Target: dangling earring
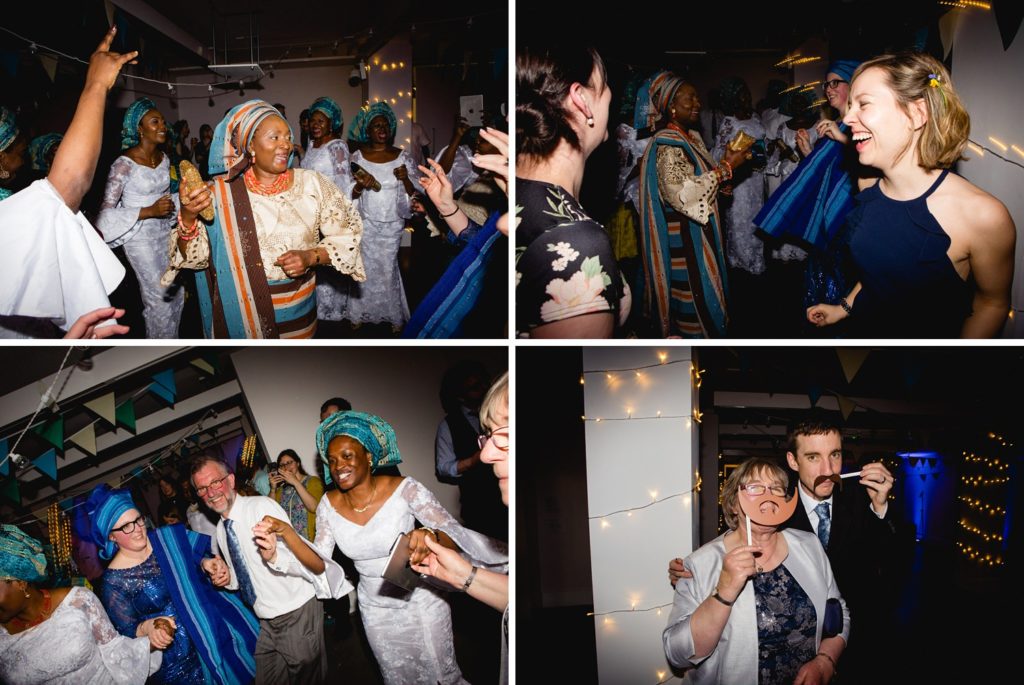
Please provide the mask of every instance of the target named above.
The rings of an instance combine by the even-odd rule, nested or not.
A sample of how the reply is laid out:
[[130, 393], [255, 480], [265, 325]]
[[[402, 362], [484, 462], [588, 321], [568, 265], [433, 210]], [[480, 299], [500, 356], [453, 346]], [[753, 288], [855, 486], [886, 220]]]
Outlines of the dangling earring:
[[588, 117], [586, 120], [588, 127], [592, 128], [596, 125], [595, 124], [593, 117]]
[[0, 166], [0, 179], [7, 179], [10, 177], [10, 173], [2, 166]]
[[672, 118], [675, 118], [676, 116], [676, 110], [677, 109], [673, 108], [670, 110], [670, 114]]

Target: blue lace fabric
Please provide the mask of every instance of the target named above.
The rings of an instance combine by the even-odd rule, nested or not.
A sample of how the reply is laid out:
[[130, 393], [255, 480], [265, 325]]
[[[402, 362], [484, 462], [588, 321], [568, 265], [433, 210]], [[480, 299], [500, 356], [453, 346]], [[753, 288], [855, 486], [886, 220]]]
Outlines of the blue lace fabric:
[[[115, 628], [123, 635], [135, 637], [138, 624], [145, 620], [159, 616], [175, 616], [175, 611], [172, 599], [155, 558], [152, 554], [146, 561], [135, 567], [124, 569], [109, 569], [104, 573], [101, 594], [102, 602]], [[204, 669], [184, 627], [179, 623], [173, 643], [164, 651], [161, 668], [146, 682], [172, 685], [201, 684], [205, 682]]]
[[813, 605], [807, 594], [784, 566], [780, 565], [774, 570], [758, 574], [754, 577], [755, 600], [758, 626], [759, 685], [791, 685], [803, 664], [812, 659], [816, 653], [816, 613]]

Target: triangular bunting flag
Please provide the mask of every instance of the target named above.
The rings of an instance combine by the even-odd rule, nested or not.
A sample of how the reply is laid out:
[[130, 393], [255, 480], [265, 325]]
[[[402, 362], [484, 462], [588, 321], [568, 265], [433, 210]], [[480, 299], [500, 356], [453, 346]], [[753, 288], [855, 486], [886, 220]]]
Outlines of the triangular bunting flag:
[[50, 55], [38, 54], [38, 57], [44, 69], [51, 81], [51, 83], [55, 81], [55, 76], [58, 62], [58, 58]]
[[170, 405], [174, 406], [175, 400], [174, 393], [158, 383], [152, 383], [148, 388], [149, 391], [158, 396]]
[[158, 384], [168, 391], [172, 395], [176, 394], [176, 388], [174, 378], [174, 369], [167, 369], [152, 376], [152, 379]]
[[105, 10], [108, 20], [108, 25], [114, 25], [114, 13], [115, 9], [113, 3], [109, 0], [104, 0], [104, 6]]
[[59, 502], [59, 506], [65, 511], [67, 511], [73, 506], [74, 502], [73, 498], [67, 498]]
[[116, 407], [115, 413], [116, 417], [116, 423], [125, 427], [133, 433], [136, 433], [136, 421], [133, 402], [130, 398], [124, 403]]
[[206, 360], [201, 358], [193, 359], [190, 363], [194, 366], [203, 371], [211, 375], [215, 374], [214, 368]]
[[48, 518], [48, 509], [49, 508], [46, 507], [33, 511], [32, 514], [37, 517], [40, 521], [47, 522]]
[[1024, 20], [1024, 5], [1018, 2], [1000, 2], [995, 4], [993, 10], [996, 17], [996, 21], [1000, 34], [1004, 51], [1008, 50], [1018, 32]]
[[850, 415], [854, 410], [856, 403], [848, 398], [837, 394], [836, 396], [844, 421], [848, 420]]
[[8, 440], [5, 438], [0, 440], [0, 476], [6, 477], [9, 472], [9, 467], [10, 463], [8, 459]]
[[84, 428], [68, 438], [68, 441], [73, 443], [91, 455], [96, 456], [96, 439], [94, 425], [91, 423]]
[[835, 348], [843, 369], [844, 374], [848, 383], [851, 383], [869, 354], [870, 350], [866, 348]]
[[39, 470], [56, 482], [57, 479], [57, 473], [56, 454], [55, 450], [51, 448], [50, 450], [32, 460], [33, 465]]
[[219, 373], [220, 365], [220, 359], [218, 354], [214, 351], [209, 351], [202, 355], [203, 360], [207, 362], [214, 370], [214, 373]]
[[115, 394], [112, 392], [108, 394], [85, 403], [84, 406], [92, 411], [111, 425], [115, 425], [117, 420], [115, 405]]
[[822, 387], [816, 384], [813, 384], [809, 386], [807, 393], [810, 401], [810, 407], [813, 408], [815, 407], [823, 392]]
[[63, 451], [64, 438], [63, 429], [63, 416], [58, 414], [54, 420], [48, 423], [36, 427], [33, 431], [42, 437], [55, 447]]
[[14, 502], [20, 505], [21, 501], [18, 482], [16, 478], [7, 479], [0, 490], [5, 497]]

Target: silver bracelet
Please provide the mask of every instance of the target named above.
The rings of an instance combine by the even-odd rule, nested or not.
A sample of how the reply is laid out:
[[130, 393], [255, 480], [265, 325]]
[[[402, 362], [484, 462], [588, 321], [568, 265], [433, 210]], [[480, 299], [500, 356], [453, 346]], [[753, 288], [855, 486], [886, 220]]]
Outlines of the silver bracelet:
[[461, 589], [462, 592], [466, 592], [472, 583], [479, 567], [473, 566], [471, 571], [467, 579]]

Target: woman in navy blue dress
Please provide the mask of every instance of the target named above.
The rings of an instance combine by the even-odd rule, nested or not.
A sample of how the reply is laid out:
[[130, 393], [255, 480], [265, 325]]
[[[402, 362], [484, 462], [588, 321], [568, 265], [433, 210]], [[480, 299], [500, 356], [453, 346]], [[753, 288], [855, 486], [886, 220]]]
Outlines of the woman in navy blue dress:
[[843, 121], [849, 126], [861, 164], [879, 169], [882, 178], [861, 181], [857, 204], [848, 218], [850, 252], [860, 280], [837, 305], [819, 304], [807, 309], [808, 320], [820, 327], [848, 318], [855, 337], [927, 338], [932, 337], [992, 337], [999, 334], [1009, 313], [1016, 227], [1002, 202], [950, 171], [966, 146], [971, 120], [951, 84], [947, 70], [935, 59], [919, 52], [880, 56], [861, 65], [853, 76], [849, 109]]

